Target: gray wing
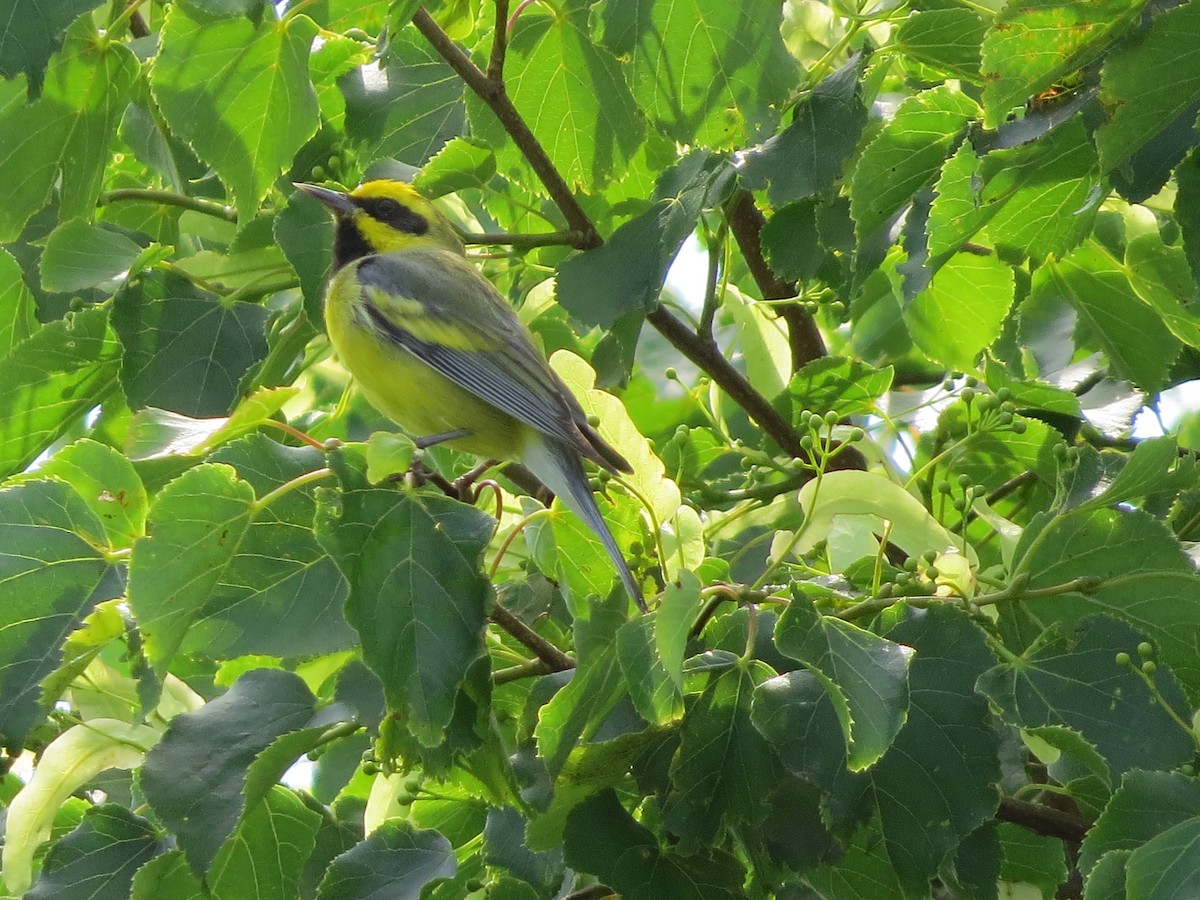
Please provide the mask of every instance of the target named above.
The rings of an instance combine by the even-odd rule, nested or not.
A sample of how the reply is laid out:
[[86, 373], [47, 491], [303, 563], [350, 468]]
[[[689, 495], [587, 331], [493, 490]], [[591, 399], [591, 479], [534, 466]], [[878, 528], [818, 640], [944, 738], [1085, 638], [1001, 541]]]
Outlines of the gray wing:
[[[363, 308], [374, 325], [401, 347], [445, 377], [509, 415], [546, 435], [568, 440], [593, 459], [596, 451], [579, 431], [586, 418], [573, 397], [534, 348], [531, 337], [504, 300], [467, 259], [443, 250], [415, 250], [367, 257], [358, 264], [358, 278], [363, 287]], [[420, 315], [405, 316], [371, 298], [377, 292], [420, 303]], [[426, 338], [449, 321], [464, 335], [467, 348], [452, 347]]]

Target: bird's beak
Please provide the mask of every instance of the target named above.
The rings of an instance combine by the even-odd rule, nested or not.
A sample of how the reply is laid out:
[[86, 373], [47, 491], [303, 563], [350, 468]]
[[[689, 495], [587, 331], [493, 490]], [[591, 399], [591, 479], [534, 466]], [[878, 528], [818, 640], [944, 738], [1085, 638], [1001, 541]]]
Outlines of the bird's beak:
[[356, 208], [352, 199], [346, 194], [316, 185], [305, 183], [294, 183], [295, 187], [311, 196], [322, 203], [339, 216], [351, 214]]

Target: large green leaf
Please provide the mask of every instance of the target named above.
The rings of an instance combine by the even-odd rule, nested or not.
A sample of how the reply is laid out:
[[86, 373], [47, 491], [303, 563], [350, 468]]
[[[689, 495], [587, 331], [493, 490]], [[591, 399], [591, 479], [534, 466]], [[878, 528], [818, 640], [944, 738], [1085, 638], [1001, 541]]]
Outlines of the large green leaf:
[[1179, 353], [1180, 343], [1157, 312], [1141, 300], [1120, 261], [1115, 259], [1102, 247], [1093, 242], [1078, 248], [1063, 259], [1049, 262], [1035, 273], [1033, 281], [1033, 296], [1046, 300], [1060, 298], [1069, 302], [1086, 324], [1091, 335], [1105, 351], [1118, 376], [1129, 379], [1145, 391], [1156, 391], [1165, 386], [1169, 367]]
[[33, 295], [26, 284], [20, 265], [7, 251], [0, 249], [0, 359], [4, 358], [12, 349], [36, 330], [35, 304]]
[[360, 67], [339, 79], [339, 86], [345, 98], [346, 135], [358, 152], [362, 167], [378, 158], [393, 158], [413, 166], [422, 166], [448, 142], [466, 129], [462, 81], [426, 41], [409, 28], [389, 38], [387, 58]]
[[1159, 666], [1153, 677], [1159, 697], [1155, 697], [1136, 673], [1114, 661], [1120, 652], [1136, 657], [1141, 636], [1126, 625], [1106, 618], [1088, 619], [1069, 638], [1056, 629], [1033, 646], [1020, 659], [1004, 663], [981, 676], [977, 686], [1009, 723], [1028, 730], [1052, 727], [1068, 728], [1079, 733], [1100, 752], [1116, 777], [1135, 767], [1166, 769], [1177, 767], [1194, 755], [1195, 747], [1189, 734], [1177, 724], [1181, 716], [1189, 714], [1186, 699], [1167, 668]]
[[728, 169], [724, 160], [699, 151], [686, 157], [660, 179], [652, 208], [620, 226], [602, 247], [566, 259], [559, 267], [556, 282], [556, 295], [560, 304], [582, 322], [610, 328], [621, 317], [633, 312], [645, 315], [656, 307], [669, 268], [687, 237], [693, 233], [702, 209], [720, 202], [728, 182]]
[[665, 826], [678, 837], [680, 850], [688, 853], [712, 844], [724, 826], [740, 823], [756, 824], [767, 812], [762, 800], [771, 793], [777, 776], [770, 746], [749, 719], [755, 687], [775, 674], [766, 665], [753, 660], [712, 676], [702, 695], [688, 706], [682, 727], [679, 750], [671, 766], [671, 788], [662, 807]]
[[418, 897], [423, 887], [434, 879], [454, 876], [456, 861], [450, 842], [437, 831], [414, 828], [412, 824], [399, 820], [392, 820], [385, 823], [357, 845], [334, 859], [321, 882], [316, 897], [320, 900], [353, 900], [364, 897]]
[[317, 536], [350, 584], [345, 616], [359, 634], [365, 662], [382, 680], [389, 708], [400, 713], [411, 732], [427, 747], [439, 744], [453, 716], [455, 700], [468, 669], [483, 652], [482, 635], [490, 586], [480, 570], [481, 557], [495, 524], [488, 515], [440, 495], [353, 487], [318, 507]]
[[[201, 877], [211, 868], [219, 872], [218, 859], [227, 838], [254, 813], [259, 802], [269, 795], [273, 783], [297, 756], [314, 746], [321, 733], [335, 721], [339, 712], [336, 706], [315, 712], [316, 699], [296, 674], [264, 668], [244, 674], [229, 691], [194, 712], [175, 716], [163, 737], [147, 757], [140, 783], [156, 814], [176, 836], [194, 871]], [[286, 754], [271, 748], [277, 741]]]
[[142, 248], [127, 236], [99, 226], [89, 224], [79, 219], [70, 219], [54, 230], [49, 237], [40, 264], [43, 288], [48, 291], [63, 292], [77, 291], [95, 286], [121, 277], [142, 252]]
[[756, 139], [774, 130], [778, 106], [795, 86], [797, 65], [787, 52], [780, 34], [781, 6], [771, 0], [761, 0], [732, 4], [717, 0], [675, 0], [666, 4], [647, 0], [618, 0], [604, 4], [601, 16], [604, 45], [629, 62], [629, 76], [640, 105], [654, 126], [678, 143], [725, 149]]
[[[618, 61], [610, 52], [592, 41], [589, 22], [590, 0], [568, 0], [552, 14], [535, 7], [523, 10], [509, 39], [505, 76], [507, 91], [514, 105], [567, 183], [600, 188], [625, 167], [643, 141], [645, 125]], [[503, 171], [523, 171], [527, 164], [500, 123], [482, 101], [472, 97], [469, 103], [473, 132], [494, 147]]]
[[227, 415], [239, 396], [239, 384], [250, 368], [268, 355], [264, 328], [269, 313], [262, 307], [244, 302], [222, 303], [216, 296], [193, 287], [175, 275], [147, 274], [117, 293], [111, 320], [125, 350], [121, 378], [130, 407], [154, 406], [195, 417]]
[[673, 900], [732, 900], [743, 895], [741, 888], [745, 874], [736, 858], [718, 849], [686, 855], [662, 849], [653, 833], [627, 813], [613, 791], [606, 790], [592, 796], [574, 809], [568, 817], [564, 843], [564, 857], [572, 868], [593, 874], [626, 897], [669, 897]]
[[1024, 601], [1032, 615], [1045, 626], [1057, 621], [1069, 627], [1090, 616], [1104, 614], [1123, 620], [1151, 641], [1194, 699], [1200, 692], [1200, 661], [1193, 650], [1200, 638], [1200, 580], [1187, 556], [1161, 522], [1144, 512], [1107, 509], [1083, 509], [1052, 518], [1040, 516], [1036, 528], [1027, 528], [1017, 552], [1015, 574], [1028, 573], [1030, 590], [1068, 584], [1078, 577], [1097, 578], [1095, 590], [1077, 591]]
[[231, 192], [242, 224], [250, 221], [277, 177], [289, 166], [296, 152], [316, 131], [318, 124], [317, 99], [308, 74], [308, 51], [316, 30], [312, 21], [303, 16], [286, 16], [281, 22], [266, 14], [257, 26], [246, 18], [216, 19], [190, 11], [182, 4], [173, 4], [168, 11], [160, 36], [161, 46], [150, 77], [154, 95], [169, 127], [215, 169]]
[[978, 106], [967, 96], [946, 86], [938, 86], [908, 98], [897, 109], [894, 117], [867, 147], [858, 161], [850, 188], [851, 211], [856, 223], [856, 233], [860, 239], [871, 234], [905, 206], [919, 189], [932, 182], [947, 157], [964, 137], [967, 123], [978, 115]]
[[766, 189], [770, 202], [777, 208], [789, 202], [813, 197], [830, 189], [841, 175], [843, 164], [855, 149], [867, 120], [867, 112], [862, 102], [859, 83], [863, 59], [856, 57], [817, 85], [809, 97], [795, 107], [791, 124], [781, 132], [760, 145], [745, 151], [739, 160], [739, 174], [746, 185], [755, 190]]
[[246, 896], [260, 900], [279, 897], [283, 900], [300, 900], [299, 884], [305, 861], [312, 851], [320, 821], [320, 815], [309, 808], [299, 796], [282, 786], [276, 786], [243, 819], [213, 861], [208, 880], [212, 895], [218, 897]]
[[[1101, 75], [1101, 102], [1109, 113], [1109, 120], [1097, 130], [1096, 141], [1105, 170], [1116, 168], [1180, 115], [1200, 101], [1200, 57], [1193, 39], [1200, 28], [1200, 5], [1193, 0], [1154, 17], [1149, 29], [1114, 50], [1106, 60]], [[1140, 3], [1122, 4], [1134, 13], [1144, 4]]]
[[985, 126], [995, 127], [1004, 121], [1013, 108], [1024, 105], [1027, 99], [1049, 88], [1060, 80], [1071, 76], [1135, 24], [1147, 0], [1027, 0], [1006, 7], [987, 34], [982, 45], [983, 70], [986, 86], [984, 92]]
[[254, 513], [254, 495], [251, 486], [237, 477], [231, 466], [202, 464], [186, 472], [158, 493], [147, 515], [147, 535], [135, 543], [129, 568], [129, 598], [145, 643], [147, 656], [161, 677], [237, 552]]
[[1080, 848], [1079, 866], [1085, 876], [1107, 854], [1113, 851], [1135, 849], [1172, 827], [1200, 817], [1200, 782], [1176, 772], [1129, 771], [1125, 776], [1093, 828], [1089, 830]]
[[0, 361], [0, 382], [5, 388], [0, 394], [0, 477], [22, 470], [72, 425], [103, 400], [117, 387], [120, 347], [109, 325], [106, 310], [88, 309], [43, 326]]
[[[0, 83], [0, 180], [7, 185], [5, 201], [0, 207], [0, 241], [15, 239], [31, 215], [45, 206], [52, 187], [59, 177], [60, 218], [93, 214], [111, 142], [137, 72], [138, 62], [126, 45], [99, 37], [89, 17], [83, 17], [70, 29], [61, 51], [53, 58], [41, 98], [27, 104], [21, 79]], [[21, 12], [10, 7], [4, 37]], [[47, 22], [40, 11], [27, 11], [52, 28], [56, 11]], [[73, 5], [66, 0], [47, 5], [55, 10]], [[32, 0], [31, 6], [40, 7], [38, 0]], [[18, 32], [26, 26], [14, 26]]]
[[39, 93], [48, 60], [58, 46], [64, 30], [76, 17], [100, 4], [100, 0], [10, 0], [5, 5], [4, 26], [0, 30], [0, 75], [12, 79], [24, 72], [34, 94]]
[[907, 718], [909, 698], [907, 675], [912, 656], [911, 648], [900, 646], [841, 620], [821, 615], [808, 599], [794, 599], [782, 615], [775, 632], [775, 641], [781, 652], [807, 665], [829, 693], [848, 747], [847, 764], [852, 771], [860, 771], [874, 764], [886, 751]]
[[980, 62], [981, 46], [985, 33], [985, 25], [979, 14], [970, 9], [947, 8], [913, 12], [904, 18], [894, 36], [895, 46], [908, 58], [973, 83], [981, 83]]
[[60, 657], [62, 642], [80, 623], [98, 599], [108, 599], [97, 595], [109, 566], [100, 550], [106, 543], [103, 527], [87, 504], [68, 484], [58, 481], [36, 481], [0, 490], [0, 580], [6, 601], [0, 605], [0, 744], [15, 751], [20, 747], [28, 730], [45, 714], [39, 703], [39, 682], [53, 671]]
[[[307, 485], [284, 494], [256, 514], [228, 567], [224, 571], [184, 641], [184, 649], [220, 658], [257, 654], [286, 657], [302, 657], [348, 649], [355, 644], [355, 634], [344, 619], [342, 608], [347, 595], [347, 584], [331, 558], [311, 531], [316, 510], [315, 485]], [[212, 462], [231, 464], [260, 498], [291, 480], [322, 468], [324, 457], [310, 448], [288, 448], [260, 435], [251, 435], [227, 446], [210, 457]]]
[[76, 897], [87, 897], [96, 900], [124, 900], [129, 896], [134, 872], [163, 848], [160, 837], [152, 823], [115, 803], [107, 803], [89, 808], [80, 825], [59, 840], [46, 855], [40, 876], [32, 889], [24, 895], [29, 900], [69, 900]]

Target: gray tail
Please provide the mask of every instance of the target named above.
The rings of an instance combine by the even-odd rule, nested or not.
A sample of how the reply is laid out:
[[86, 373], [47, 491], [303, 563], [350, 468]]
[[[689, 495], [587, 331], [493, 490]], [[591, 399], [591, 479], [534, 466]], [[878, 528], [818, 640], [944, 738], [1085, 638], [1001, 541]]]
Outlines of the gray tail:
[[601, 541], [617, 570], [626, 590], [642, 612], [648, 612], [642, 593], [597, 506], [585, 473], [579, 452], [566, 444], [539, 434], [539, 439], [523, 453], [522, 462], [592, 530]]

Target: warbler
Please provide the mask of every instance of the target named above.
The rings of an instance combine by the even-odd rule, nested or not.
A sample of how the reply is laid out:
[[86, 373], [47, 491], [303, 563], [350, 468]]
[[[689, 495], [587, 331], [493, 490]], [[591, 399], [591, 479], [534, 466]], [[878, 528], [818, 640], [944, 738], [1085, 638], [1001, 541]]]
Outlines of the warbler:
[[391, 180], [370, 180], [347, 194], [311, 184], [295, 185], [331, 209], [336, 221], [332, 274], [325, 297], [325, 323], [334, 349], [371, 404], [424, 445], [439, 443], [488, 459], [521, 461], [600, 538], [629, 594], [645, 612], [641, 591], [597, 506], [582, 465], [585, 458], [612, 474], [631, 472], [628, 462], [593, 429], [574, 396], [537, 350], [531, 334], [497, 290], [466, 257], [463, 243], [450, 223], [410, 185]]

